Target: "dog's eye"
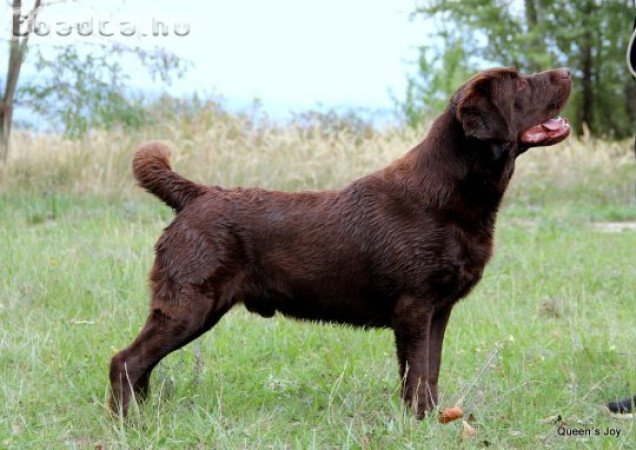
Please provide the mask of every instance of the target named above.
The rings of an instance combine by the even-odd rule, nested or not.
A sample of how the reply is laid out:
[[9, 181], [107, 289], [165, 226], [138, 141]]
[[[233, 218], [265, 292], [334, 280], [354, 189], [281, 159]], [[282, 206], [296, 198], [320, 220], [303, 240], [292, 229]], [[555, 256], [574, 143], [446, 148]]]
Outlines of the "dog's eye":
[[525, 79], [521, 78], [520, 77], [517, 81], [517, 91], [519, 91], [526, 88], [527, 86], [527, 82]]

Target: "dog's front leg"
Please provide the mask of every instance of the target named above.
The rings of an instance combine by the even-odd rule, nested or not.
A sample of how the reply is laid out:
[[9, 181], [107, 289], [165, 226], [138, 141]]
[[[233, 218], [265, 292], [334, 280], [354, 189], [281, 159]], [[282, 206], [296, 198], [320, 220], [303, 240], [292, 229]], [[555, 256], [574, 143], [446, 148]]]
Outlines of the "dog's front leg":
[[438, 402], [438, 391], [437, 387], [441, 362], [442, 351], [444, 335], [448, 322], [452, 308], [452, 306], [448, 306], [436, 310], [432, 318], [431, 322], [429, 346], [429, 367], [428, 378], [430, 385], [431, 394], [433, 406], [436, 406]]
[[430, 370], [429, 353], [429, 344], [433, 314], [433, 309], [425, 302], [410, 296], [403, 296], [398, 301], [394, 312], [393, 321], [399, 365], [402, 382], [402, 395], [405, 402], [415, 413], [419, 420], [434, 407], [434, 400], [429, 377]]

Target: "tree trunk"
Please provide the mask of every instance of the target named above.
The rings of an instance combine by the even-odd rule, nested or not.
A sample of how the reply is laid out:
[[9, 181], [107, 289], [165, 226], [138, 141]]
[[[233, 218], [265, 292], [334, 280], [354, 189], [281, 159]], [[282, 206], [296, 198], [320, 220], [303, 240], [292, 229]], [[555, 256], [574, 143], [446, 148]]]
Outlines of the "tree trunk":
[[[581, 110], [580, 118], [581, 130], [578, 132], [582, 132], [584, 123], [592, 136], [595, 136], [596, 127], [594, 121], [594, 88], [592, 80], [593, 74], [592, 48], [593, 42], [592, 30], [588, 23], [582, 36], [581, 49], [581, 70], [583, 74], [581, 81]], [[584, 13], [589, 15], [593, 14], [593, 3], [588, 1], [585, 5], [584, 9]]]
[[595, 135], [595, 126], [593, 112], [594, 104], [594, 100], [592, 76], [592, 40], [591, 31], [585, 31], [583, 38], [583, 42], [581, 50], [582, 76], [581, 82], [582, 92], [581, 91], [582, 99], [580, 113], [581, 121], [580, 119], [581, 126], [586, 125], [592, 135]]
[[581, 82], [582, 90], [581, 119], [580, 121], [581, 125], [585, 124], [588, 128], [591, 134], [594, 135], [593, 110], [593, 100], [592, 77], [592, 57], [591, 46], [586, 43], [582, 49], [582, 78]]
[[20, 31], [21, 0], [13, 0], [12, 7], [12, 22], [9, 57], [8, 62], [5, 88], [2, 99], [0, 99], [0, 164], [7, 161], [9, 150], [9, 140], [13, 115], [13, 108], [16, 89], [21, 67], [27, 47], [28, 40], [29, 36], [33, 30], [33, 25], [39, 9], [41, 5], [41, 0], [35, 0], [33, 9], [28, 15], [26, 32], [23, 35]]
[[531, 40], [527, 63], [529, 72], [539, 72], [541, 69], [541, 63], [537, 61], [537, 56], [543, 52], [544, 43], [541, 40], [539, 36], [535, 34], [539, 25], [539, 15], [537, 7], [536, 0], [524, 0], [525, 10], [528, 32], [534, 34], [534, 36]]
[[9, 144], [9, 140], [11, 121], [11, 111], [4, 103], [0, 103], [0, 164], [6, 161], [8, 157]]

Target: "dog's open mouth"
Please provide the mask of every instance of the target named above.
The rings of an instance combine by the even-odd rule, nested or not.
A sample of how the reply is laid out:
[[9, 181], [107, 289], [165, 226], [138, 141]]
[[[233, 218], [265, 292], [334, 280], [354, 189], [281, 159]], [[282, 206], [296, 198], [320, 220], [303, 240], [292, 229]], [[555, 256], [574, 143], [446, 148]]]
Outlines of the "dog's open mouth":
[[520, 141], [524, 144], [535, 146], [547, 146], [555, 144], [566, 138], [570, 132], [570, 125], [566, 118], [556, 117], [545, 121], [524, 131], [520, 136]]

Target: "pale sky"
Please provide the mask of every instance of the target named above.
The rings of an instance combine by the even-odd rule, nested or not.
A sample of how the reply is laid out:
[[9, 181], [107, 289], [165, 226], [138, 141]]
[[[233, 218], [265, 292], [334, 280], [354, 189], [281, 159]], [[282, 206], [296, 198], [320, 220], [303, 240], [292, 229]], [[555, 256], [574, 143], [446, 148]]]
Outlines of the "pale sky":
[[[300, 110], [313, 107], [320, 103], [326, 106], [348, 106], [370, 108], [392, 108], [391, 91], [401, 99], [404, 94], [407, 73], [414, 70], [412, 63], [417, 56], [416, 46], [422, 44], [427, 32], [422, 21], [409, 22], [409, 14], [415, 7], [415, 0], [268, 0], [231, 0], [193, 1], [155, 0], [119, 1], [82, 1], [53, 5], [41, 11], [40, 19], [52, 29], [47, 36], [34, 36], [32, 42], [46, 46], [95, 40], [115, 39], [124, 43], [151, 47], [157, 44], [193, 62], [193, 66], [185, 78], [166, 90], [177, 95], [194, 92], [222, 94], [230, 105], [244, 106], [257, 96], [263, 103], [264, 109], [276, 115], [288, 110]], [[184, 36], [141, 36], [141, 30], [151, 31], [153, 18], [173, 28], [175, 24], [190, 24], [190, 32]], [[57, 35], [59, 20], [72, 24], [93, 20], [94, 35], [84, 38], [75, 31], [65, 37]], [[134, 85], [151, 90], [153, 85], [146, 72], [131, 73]], [[121, 36], [121, 22], [133, 23], [139, 31], [134, 37]], [[8, 32], [10, 11], [5, 0], [0, 5], [0, 17], [6, 17], [4, 35]], [[98, 37], [99, 21], [108, 21], [107, 30], [114, 33], [113, 37]], [[6, 61], [6, 52], [0, 55], [2, 61]]]

